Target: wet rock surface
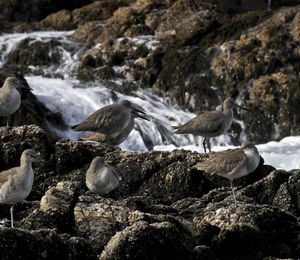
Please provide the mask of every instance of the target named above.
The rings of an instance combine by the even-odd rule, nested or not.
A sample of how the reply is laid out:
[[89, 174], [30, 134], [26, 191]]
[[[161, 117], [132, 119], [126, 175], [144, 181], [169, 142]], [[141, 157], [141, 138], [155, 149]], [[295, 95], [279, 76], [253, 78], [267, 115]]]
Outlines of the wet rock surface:
[[[200, 161], [213, 155], [178, 150], [171, 152], [127, 152], [100, 144], [59, 140], [50, 130], [49, 123], [63, 130], [66, 126], [60, 115], [51, 112], [27, 89], [22, 89], [22, 104], [12, 119], [13, 128], [7, 129], [5, 118], [0, 120], [0, 171], [17, 166], [23, 149], [34, 148], [48, 163], [34, 164], [35, 178], [33, 188], [27, 200], [15, 206], [15, 229], [9, 228], [9, 205], [0, 205], [0, 215], [3, 225], [0, 229], [0, 259], [47, 259], [59, 258], [72, 259], [257, 259], [300, 258], [300, 170], [283, 171], [264, 164], [263, 159], [255, 172], [235, 181], [236, 191], [239, 207], [234, 209], [231, 190], [227, 179], [197, 170], [194, 166]], [[45, 68], [58, 65], [63, 59], [61, 49], [82, 48], [79, 64], [72, 76], [84, 81], [100, 81], [113, 90], [128, 94], [141, 87], [148, 88], [196, 114], [221, 104], [220, 97], [233, 96], [241, 104], [251, 109], [252, 113], [235, 111], [236, 119], [244, 120], [247, 139], [257, 143], [280, 139], [285, 136], [300, 134], [299, 99], [299, 42], [300, 10], [299, 1], [285, 0], [271, 2], [271, 10], [268, 10], [267, 1], [241, 1], [131, 0], [73, 1], [71, 6], [62, 1], [0, 1], [0, 32], [29, 32], [37, 30], [74, 30], [71, 37], [77, 46], [56, 40], [44, 41], [25, 39], [8, 56], [0, 71], [0, 86], [7, 76], [16, 76], [26, 85], [23, 74], [50, 76]], [[85, 185], [85, 173], [94, 156], [101, 156], [121, 174], [122, 180], [116, 190], [104, 197], [90, 193]], [[238, 144], [241, 126], [235, 121], [230, 130], [233, 143]], [[54, 77], [63, 78], [58, 72]]]
[[[268, 7], [268, 1], [200, 1], [184, 0], [168, 1], [146, 0], [120, 0], [116, 1], [105, 0], [81, 3], [82, 8], [76, 0], [73, 5], [50, 14], [46, 17], [33, 16], [33, 21], [19, 18], [18, 22], [10, 25], [10, 32], [24, 32], [42, 30], [74, 30], [71, 39], [83, 49], [78, 56], [79, 63], [75, 70], [70, 72], [74, 78], [85, 81], [99, 81], [107, 87], [127, 95], [140, 88], [149, 88], [159, 95], [168, 97], [173, 102], [195, 113], [213, 109], [229, 96], [236, 98], [239, 103], [250, 108], [254, 113], [236, 111], [235, 118], [244, 122], [247, 139], [257, 143], [279, 140], [286, 136], [300, 134], [299, 101], [299, 38], [300, 10], [299, 1], [271, 1], [270, 11]], [[45, 67], [59, 64], [63, 60], [61, 48], [69, 50], [73, 47], [56, 40], [33, 42], [29, 39], [24, 39], [16, 49], [8, 55], [5, 67], [18, 70], [23, 73], [31, 73], [49, 77]], [[238, 144], [241, 125], [237, 121], [230, 130], [233, 143]], [[51, 115], [51, 121], [63, 127], [58, 115]], [[58, 72], [53, 76], [61, 78], [65, 76]], [[39, 71], [33, 71], [32, 66], [38, 67]]]
[[[0, 170], [16, 165], [22, 150], [30, 146], [43, 155], [48, 163], [34, 165], [35, 176], [34, 187], [27, 200], [15, 206], [15, 229], [9, 228], [9, 205], [0, 205], [0, 215], [3, 225], [0, 229], [1, 239], [0, 243], [2, 258], [7, 259], [14, 257], [25, 259], [49, 259], [63, 255], [67, 259], [164, 259], [172, 255], [172, 259], [262, 259], [267, 257], [288, 258], [296, 259], [300, 252], [299, 243], [300, 195], [300, 175], [298, 170], [287, 172], [263, 164], [263, 159], [256, 171], [234, 182], [239, 206], [235, 208], [228, 180], [195, 169], [195, 165], [213, 154], [201, 154], [180, 150], [169, 152], [127, 152], [100, 144], [61, 140], [54, 144], [49, 144], [46, 139], [47, 135], [41, 128], [32, 125], [10, 129], [1, 128], [11, 139], [2, 138], [0, 145], [0, 153], [10, 155], [6, 165], [0, 164]], [[104, 196], [95, 195], [89, 191], [85, 185], [85, 173], [92, 159], [97, 155], [103, 156], [106, 162], [112, 165], [123, 178], [116, 190]]]

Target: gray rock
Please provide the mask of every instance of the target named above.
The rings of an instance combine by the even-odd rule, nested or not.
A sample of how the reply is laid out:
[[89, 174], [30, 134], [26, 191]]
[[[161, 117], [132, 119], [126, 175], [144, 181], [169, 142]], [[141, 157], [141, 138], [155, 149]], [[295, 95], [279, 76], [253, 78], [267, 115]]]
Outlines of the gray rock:
[[56, 221], [58, 230], [68, 231], [72, 225], [73, 221], [73, 209], [75, 205], [75, 202], [77, 199], [80, 183], [76, 182], [67, 181], [63, 181], [58, 183], [55, 187], [50, 188], [41, 199], [40, 204], [40, 209], [47, 215], [51, 216], [52, 219]]

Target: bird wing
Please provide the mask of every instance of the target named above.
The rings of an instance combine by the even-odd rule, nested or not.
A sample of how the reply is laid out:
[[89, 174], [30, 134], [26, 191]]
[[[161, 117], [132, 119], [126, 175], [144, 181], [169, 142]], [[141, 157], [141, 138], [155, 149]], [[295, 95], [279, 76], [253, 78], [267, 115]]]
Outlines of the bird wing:
[[101, 143], [106, 141], [106, 136], [107, 135], [96, 132], [94, 132], [86, 136], [81, 136], [80, 135], [79, 140], [84, 141], [92, 141], [101, 142]]
[[238, 149], [227, 150], [227, 151], [217, 153], [214, 157], [210, 158], [203, 162], [198, 163], [196, 166], [197, 169], [202, 170], [208, 173], [215, 174], [227, 174], [243, 166], [245, 161], [247, 160], [247, 156], [245, 154], [242, 150], [243, 149], [238, 148]]
[[72, 127], [73, 130], [80, 131], [96, 131], [105, 134], [110, 134], [115, 132], [121, 129], [125, 126], [127, 122], [130, 118], [130, 114], [128, 110], [121, 108], [123, 107], [115, 104], [114, 105], [110, 105], [102, 108], [98, 110], [92, 114], [80, 124]]
[[16, 173], [15, 169], [17, 168], [11, 168], [11, 169], [0, 172], [0, 188], [1, 190], [1, 186], [7, 181], [8, 181], [10, 175], [12, 175]]
[[178, 130], [174, 133], [193, 133], [197, 134], [206, 133], [212, 133], [217, 132], [222, 128], [223, 122], [223, 113], [220, 111], [210, 111], [205, 113], [201, 114], [189, 121], [185, 124], [180, 126], [174, 127]]
[[115, 168], [110, 165], [107, 165], [107, 166], [114, 174], [117, 178], [118, 180], [122, 180], [122, 178], [115, 169]]

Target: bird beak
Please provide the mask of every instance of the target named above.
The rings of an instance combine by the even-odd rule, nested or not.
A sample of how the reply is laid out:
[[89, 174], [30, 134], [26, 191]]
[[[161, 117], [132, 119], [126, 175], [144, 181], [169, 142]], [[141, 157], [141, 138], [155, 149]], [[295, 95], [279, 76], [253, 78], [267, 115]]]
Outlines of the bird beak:
[[38, 153], [35, 157], [36, 161], [45, 162], [46, 164], [46, 162]]
[[25, 88], [31, 90], [32, 90], [31, 86], [30, 88], [29, 85], [26, 84], [25, 86], [21, 81], [18, 81], [18, 85], [17, 88]]
[[146, 116], [142, 115], [135, 113], [136, 116], [145, 120], [150, 121], [149, 117], [148, 119], [149, 116], [145, 114], [145, 115]]
[[134, 113], [140, 113], [144, 115], [145, 115], [147, 114], [143, 111], [135, 107], [132, 107]]
[[236, 104], [236, 107], [240, 108], [247, 111], [251, 112], [252, 111], [242, 106]]
[[[145, 120], [150, 121], [149, 116], [147, 114], [142, 111], [134, 109], [132, 112], [132, 114], [136, 117], [141, 118]], [[137, 113], [139, 112], [143, 114], [141, 114]]]
[[17, 87], [17, 88], [22, 89], [22, 88], [26, 89], [33, 90], [32, 88], [27, 85], [27, 86], [23, 84], [22, 84], [20, 81]]

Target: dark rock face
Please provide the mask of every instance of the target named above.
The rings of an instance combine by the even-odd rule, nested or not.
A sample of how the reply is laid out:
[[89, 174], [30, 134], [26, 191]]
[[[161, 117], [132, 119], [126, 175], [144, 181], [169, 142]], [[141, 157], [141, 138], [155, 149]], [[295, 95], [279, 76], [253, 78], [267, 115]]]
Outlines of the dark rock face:
[[[73, 40], [86, 47], [86, 51], [80, 54], [78, 69], [71, 75], [83, 81], [99, 81], [114, 90], [127, 94], [141, 87], [150, 88], [157, 94], [165, 96], [182, 107], [196, 113], [213, 109], [221, 103], [221, 99], [232, 96], [243, 105], [250, 107], [254, 113], [236, 111], [236, 119], [244, 121], [247, 139], [257, 143], [281, 139], [286, 136], [300, 134], [299, 101], [299, 49], [299, 1], [286, 0], [278, 1], [271, 1], [271, 12], [268, 8], [268, 1], [200, 1], [184, 0], [168, 1], [146, 0], [120, 0], [116, 1], [105, 0], [92, 2], [86, 1], [80, 4], [88, 4], [79, 8], [77, 1], [63, 10], [61, 5], [57, 5], [60, 10], [45, 17], [33, 16], [34, 22], [21, 22], [11, 25], [11, 31], [56, 30], [75, 30], [72, 36]], [[27, 38], [9, 56], [5, 66], [9, 68], [17, 68], [23, 73], [33, 73], [28, 65], [39, 66], [40, 70], [34, 73], [47, 76], [42, 68], [58, 64], [62, 60], [59, 52], [60, 44], [56, 41], [31, 43]], [[232, 141], [237, 144], [240, 126], [237, 122], [230, 130], [233, 136]], [[10, 1], [6, 6], [14, 5]]]
[[55, 230], [50, 230], [28, 231], [20, 229], [2, 228], [0, 228], [1, 237], [0, 239], [1, 259], [7, 260], [12, 258], [31, 259], [52, 259], [56, 258], [73, 259], [97, 259], [92, 254], [90, 248], [82, 238], [74, 237], [64, 234], [60, 235], [55, 232]]
[[[237, 198], [240, 204], [239, 208], [234, 208], [231, 190], [227, 179], [196, 170], [194, 166], [200, 161], [215, 154], [201, 154], [180, 150], [169, 152], [124, 152], [119, 149], [99, 144], [61, 140], [54, 145], [48, 142], [47, 135], [41, 128], [31, 125], [11, 129], [1, 128], [0, 152], [1, 156], [0, 171], [15, 166], [23, 149], [31, 147], [42, 154], [48, 163], [34, 165], [35, 176], [34, 187], [27, 200], [15, 206], [15, 229], [4, 227], [0, 228], [0, 251], [4, 259], [19, 257], [23, 259], [64, 257], [68, 259], [152, 259], [165, 259], [171, 256], [174, 259], [258, 259], [270, 257], [285, 258], [296, 258], [300, 253], [299, 241], [300, 185], [300, 175], [298, 170], [287, 172], [263, 164], [263, 159], [255, 171], [235, 182]], [[95, 195], [88, 191], [85, 185], [85, 173], [92, 159], [97, 155], [103, 156], [106, 162], [112, 165], [123, 178], [116, 190], [104, 196]], [[9, 218], [9, 205], [0, 205], [0, 218]], [[10, 226], [7, 220], [5, 225]]]
[[76, 0], [71, 2], [67, 2], [54, 0], [35, 0], [23, 1], [19, 0], [15, 1], [11, 1], [0, 0], [0, 6], [1, 10], [0, 20], [8, 22], [9, 21], [13, 22], [26, 21], [38, 21], [42, 19], [51, 13], [62, 9], [66, 9], [71, 10], [82, 6], [92, 2], [88, 0], [80, 1]]

